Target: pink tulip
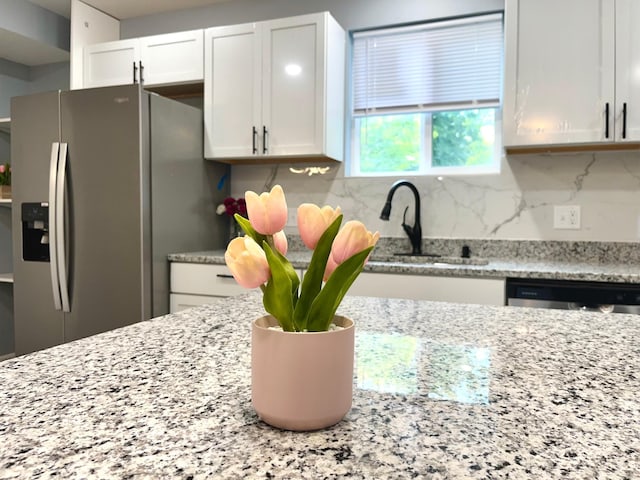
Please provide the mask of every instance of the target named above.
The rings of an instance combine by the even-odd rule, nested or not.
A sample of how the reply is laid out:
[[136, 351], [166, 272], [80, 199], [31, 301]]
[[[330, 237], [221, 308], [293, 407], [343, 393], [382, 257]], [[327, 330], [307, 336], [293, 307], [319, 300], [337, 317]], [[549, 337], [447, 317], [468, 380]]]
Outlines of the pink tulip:
[[380, 235], [378, 232], [372, 233], [368, 231], [363, 223], [359, 221], [348, 221], [337, 234], [332, 246], [331, 257], [333, 261], [338, 265], [355, 254], [363, 250], [376, 244]]
[[288, 248], [288, 241], [284, 231], [281, 230], [273, 235], [273, 239], [275, 247], [283, 256], [287, 254]]
[[5, 165], [0, 165], [0, 173], [5, 173], [6, 168]]
[[297, 220], [299, 233], [304, 244], [311, 250], [315, 249], [319, 240], [322, 235], [331, 224], [341, 213], [340, 206], [335, 209], [329, 206], [325, 206], [321, 208], [314, 204], [304, 203], [299, 206]]
[[324, 274], [323, 279], [326, 282], [335, 269], [338, 265], [338, 264], [334, 262], [330, 254], [329, 256], [326, 265]]
[[260, 286], [267, 282], [270, 277], [270, 271], [265, 252], [262, 249], [252, 238], [248, 236], [234, 238], [229, 244], [225, 253], [225, 261], [237, 283], [246, 288], [255, 288]]
[[249, 220], [253, 228], [259, 233], [266, 235], [272, 235], [283, 229], [287, 221], [287, 206], [283, 190], [280, 185], [275, 185], [269, 193], [265, 192], [259, 195], [252, 191], [247, 191], [245, 194], [246, 205]]

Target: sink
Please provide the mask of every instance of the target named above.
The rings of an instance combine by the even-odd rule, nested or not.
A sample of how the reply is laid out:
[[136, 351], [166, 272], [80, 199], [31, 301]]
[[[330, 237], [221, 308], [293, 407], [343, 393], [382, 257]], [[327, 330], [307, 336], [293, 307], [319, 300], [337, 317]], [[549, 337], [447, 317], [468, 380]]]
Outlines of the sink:
[[435, 254], [424, 254], [420, 255], [404, 254], [373, 254], [370, 259], [371, 262], [397, 263], [416, 264], [431, 264], [436, 265], [440, 264], [447, 265], [488, 265], [488, 260], [476, 257], [472, 258], [467, 258], [452, 256], [443, 256]]

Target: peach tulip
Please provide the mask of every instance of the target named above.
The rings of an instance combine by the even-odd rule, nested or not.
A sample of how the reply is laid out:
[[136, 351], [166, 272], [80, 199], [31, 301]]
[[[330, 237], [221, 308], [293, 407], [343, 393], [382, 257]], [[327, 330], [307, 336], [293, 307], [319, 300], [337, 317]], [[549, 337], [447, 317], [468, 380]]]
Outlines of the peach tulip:
[[275, 185], [270, 192], [264, 192], [259, 195], [252, 191], [247, 191], [245, 194], [246, 205], [249, 220], [253, 228], [259, 233], [266, 235], [272, 235], [282, 230], [286, 224], [288, 210], [283, 190], [280, 185]]
[[335, 269], [338, 265], [337, 263], [333, 261], [332, 257], [329, 254], [325, 268], [323, 279], [326, 282]]
[[273, 240], [275, 248], [284, 256], [288, 250], [288, 241], [284, 231], [281, 230], [273, 235]]
[[332, 247], [331, 256], [333, 261], [338, 265], [355, 254], [363, 250], [376, 244], [380, 235], [378, 232], [372, 233], [368, 231], [363, 223], [359, 221], [348, 221], [338, 233], [335, 238]]
[[225, 253], [225, 261], [237, 283], [246, 288], [256, 288], [266, 283], [270, 277], [270, 270], [265, 253], [259, 245], [249, 236], [234, 238], [229, 244]]
[[297, 220], [299, 233], [304, 244], [311, 250], [315, 249], [321, 236], [333, 222], [341, 213], [340, 206], [335, 209], [329, 206], [325, 206], [321, 208], [314, 204], [308, 203], [304, 203], [299, 206]]

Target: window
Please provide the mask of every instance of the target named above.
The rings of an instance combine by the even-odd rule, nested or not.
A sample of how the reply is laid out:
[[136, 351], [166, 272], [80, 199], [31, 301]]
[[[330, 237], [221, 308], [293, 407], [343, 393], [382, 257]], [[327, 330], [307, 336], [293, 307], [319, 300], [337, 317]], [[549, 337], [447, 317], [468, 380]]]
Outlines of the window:
[[501, 13], [459, 19], [353, 33], [352, 93], [353, 97], [351, 175], [373, 176], [377, 175], [475, 173], [495, 172], [499, 170], [501, 122], [500, 99], [503, 41]]

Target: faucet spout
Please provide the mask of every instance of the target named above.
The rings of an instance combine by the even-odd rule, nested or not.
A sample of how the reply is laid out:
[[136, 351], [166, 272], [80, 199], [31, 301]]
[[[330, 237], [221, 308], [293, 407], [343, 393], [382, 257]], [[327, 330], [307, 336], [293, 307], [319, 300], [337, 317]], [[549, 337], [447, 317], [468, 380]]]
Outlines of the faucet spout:
[[412, 255], [422, 255], [422, 234], [420, 220], [421, 216], [420, 215], [420, 197], [417, 189], [414, 184], [406, 180], [397, 180], [391, 187], [388, 193], [386, 201], [380, 216], [382, 220], [388, 221], [391, 209], [392, 200], [396, 190], [401, 186], [405, 186], [413, 191], [415, 202], [415, 212], [414, 225], [412, 226], [406, 224], [406, 215], [408, 207], [404, 212], [402, 226], [409, 238], [412, 246]]

